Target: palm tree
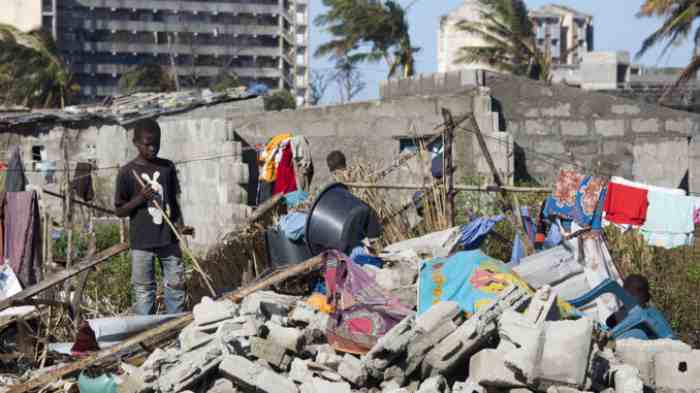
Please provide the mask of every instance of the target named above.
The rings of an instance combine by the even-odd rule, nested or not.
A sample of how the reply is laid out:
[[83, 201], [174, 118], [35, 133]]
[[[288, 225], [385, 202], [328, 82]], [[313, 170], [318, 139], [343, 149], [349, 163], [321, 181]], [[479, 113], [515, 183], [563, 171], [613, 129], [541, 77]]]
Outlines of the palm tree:
[[415, 75], [415, 59], [414, 55], [420, 48], [412, 46], [406, 14], [407, 8], [402, 7], [398, 2], [390, 0], [383, 2], [379, 2], [367, 0], [323, 0], [324, 5], [329, 8], [326, 13], [318, 16], [314, 22], [317, 26], [326, 28], [333, 38], [319, 47], [315, 53], [315, 57], [322, 57], [329, 56], [335, 59], [348, 59], [354, 63], [363, 62], [375, 62], [384, 61], [389, 68], [388, 77], [392, 78], [400, 72], [402, 76], [409, 77]]
[[528, 10], [523, 0], [479, 0], [481, 8], [481, 18], [477, 21], [466, 20], [459, 23], [458, 28], [479, 38], [483, 41], [483, 45], [468, 45], [461, 48], [461, 55], [456, 62], [469, 63], [485, 63], [498, 70], [544, 80], [549, 80], [549, 73], [552, 63], [551, 54], [542, 52], [537, 46], [533, 26], [528, 14]]
[[693, 23], [700, 14], [700, 0], [646, 0], [637, 15], [641, 17], [661, 17], [665, 19], [660, 27], [643, 41], [642, 46], [636, 55], [637, 59], [643, 56], [651, 48], [665, 41], [661, 56], [665, 54], [669, 48], [686, 40], [693, 30], [694, 49], [691, 61], [684, 69], [674, 85], [670, 86], [664, 93], [659, 101], [663, 101], [671, 91], [694, 77], [700, 69], [700, 27], [693, 27]]
[[25, 33], [9, 25], [0, 24], [0, 103], [11, 105], [22, 105], [30, 107], [53, 108], [59, 107], [63, 108], [80, 89], [69, 68], [58, 53], [58, 49], [50, 35], [40, 30], [35, 30]]
[[130, 69], [121, 76], [118, 83], [119, 88], [122, 93], [128, 94], [138, 92], [167, 92], [176, 90], [174, 78], [169, 74], [165, 68], [157, 64], [149, 63], [135, 66]]

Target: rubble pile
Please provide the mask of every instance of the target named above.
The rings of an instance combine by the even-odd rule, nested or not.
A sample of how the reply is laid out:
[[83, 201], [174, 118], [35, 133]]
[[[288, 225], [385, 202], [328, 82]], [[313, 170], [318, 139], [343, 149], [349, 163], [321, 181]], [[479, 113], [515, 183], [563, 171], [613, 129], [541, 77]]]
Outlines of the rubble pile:
[[554, 295], [550, 288], [543, 288], [531, 296], [518, 287], [511, 286], [500, 294], [495, 302], [468, 318], [456, 302], [443, 302], [436, 304], [423, 314], [409, 316], [383, 336], [368, 353], [361, 355], [338, 352], [325, 341], [325, 328], [332, 316], [314, 309], [301, 298], [264, 291], [247, 296], [240, 305], [227, 300], [215, 301], [205, 297], [194, 309], [194, 322], [180, 332], [177, 347], [152, 352], [141, 368], [123, 364], [124, 374], [120, 378], [120, 392], [143, 393], [153, 391], [166, 393], [191, 392], [225, 393], [230, 392], [295, 393], [349, 392], [426, 393], [527, 392], [572, 393], [579, 391], [634, 393], [654, 389], [658, 392], [695, 392], [700, 386], [700, 352], [678, 341], [668, 340], [641, 341], [632, 339], [609, 342], [591, 319], [561, 320], [552, 317]]

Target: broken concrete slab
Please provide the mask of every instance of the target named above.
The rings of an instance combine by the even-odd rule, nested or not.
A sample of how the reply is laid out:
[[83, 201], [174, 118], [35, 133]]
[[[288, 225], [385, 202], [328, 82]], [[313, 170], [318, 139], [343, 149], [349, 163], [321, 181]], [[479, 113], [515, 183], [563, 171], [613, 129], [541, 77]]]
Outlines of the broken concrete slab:
[[547, 389], [546, 393], [590, 393], [588, 392], [584, 392], [574, 388], [563, 386], [551, 386]]
[[402, 251], [412, 249], [418, 256], [444, 257], [448, 256], [458, 241], [461, 227], [458, 226], [453, 228], [438, 232], [428, 234], [421, 237], [405, 240], [385, 247], [382, 253], [397, 253]]
[[451, 393], [451, 390], [446, 379], [442, 375], [438, 375], [427, 379], [421, 384], [418, 393]]
[[332, 369], [337, 370], [340, 364], [343, 360], [342, 356], [338, 355], [333, 347], [329, 345], [324, 345], [319, 347], [315, 360], [315, 363]]
[[614, 383], [616, 393], [644, 393], [644, 386], [640, 376], [639, 370], [629, 365], [616, 365], [611, 371], [612, 378], [611, 378]]
[[250, 354], [255, 357], [267, 361], [273, 368], [284, 371], [288, 370], [292, 361], [292, 358], [289, 354], [289, 350], [275, 342], [257, 337], [252, 337], [250, 340]]
[[304, 302], [298, 301], [295, 305], [289, 318], [292, 323], [308, 325], [312, 323], [316, 319], [316, 315], [318, 311], [314, 309]]
[[453, 385], [452, 389], [452, 393], [487, 393], [486, 389], [482, 386], [478, 384], [471, 379], [466, 380], [468, 381], [462, 382], [457, 382]]
[[551, 313], [555, 308], [553, 307], [557, 297], [553, 290], [549, 285], [545, 285], [536, 291], [535, 295], [533, 296], [529, 305], [526, 310], [525, 315], [529, 321], [536, 324], [540, 324], [547, 320]]
[[246, 296], [243, 300], [239, 311], [240, 315], [255, 315], [260, 314], [264, 316], [268, 319], [273, 315], [280, 317], [287, 317], [293, 307], [299, 299], [298, 297], [278, 294], [270, 291], [258, 291]]
[[362, 361], [358, 357], [346, 353], [338, 367], [338, 373], [346, 380], [355, 386], [363, 386], [366, 382], [368, 377], [368, 373]]
[[496, 321], [505, 310], [513, 308], [518, 309], [523, 306], [529, 298], [526, 292], [515, 286], [511, 286], [502, 292], [492, 304], [485, 306], [444, 339], [428, 352], [424, 360], [424, 374], [445, 374], [462, 364], [467, 357], [484, 347], [484, 345], [497, 330]]
[[513, 268], [513, 271], [526, 281], [533, 288], [538, 289], [546, 285], [553, 286], [564, 281], [570, 277], [574, 276], [583, 272], [583, 266], [576, 261], [576, 257], [574, 253], [562, 245], [531, 255], [522, 259], [518, 265]]
[[[574, 321], [554, 321], [545, 323], [545, 337], [541, 363], [539, 381], [548, 385], [563, 385], [572, 386], [580, 389], [584, 386], [593, 344], [592, 338], [594, 321], [588, 318], [582, 318]], [[563, 363], [567, 367], [560, 367]]]
[[195, 305], [193, 309], [193, 315], [196, 326], [204, 326], [214, 323], [233, 318], [236, 316], [238, 309], [238, 305], [227, 299], [223, 299], [215, 301], [211, 298], [204, 296], [199, 304]]
[[472, 356], [469, 362], [469, 378], [478, 384], [485, 387], [508, 388], [519, 388], [527, 386], [524, 382], [517, 379], [515, 373], [505, 365], [505, 361], [502, 354], [499, 351], [491, 349], [484, 349]]
[[208, 344], [213, 341], [216, 336], [211, 334], [206, 333], [198, 330], [195, 324], [190, 324], [181, 331], [178, 337], [178, 340], [180, 344], [180, 348], [184, 351], [189, 351], [194, 350]]
[[416, 318], [414, 314], [405, 318], [382, 337], [377, 342], [373, 348], [366, 354], [363, 360], [368, 371], [373, 375], [383, 375], [383, 371], [396, 359], [400, 356], [405, 353], [410, 342], [418, 335], [414, 328]]
[[158, 385], [160, 390], [165, 393], [170, 392], [177, 393], [187, 388], [206, 377], [208, 373], [217, 368], [222, 359], [222, 352], [220, 346], [213, 344], [212, 344], [190, 352], [182, 353], [176, 364], [160, 375], [158, 379]]
[[350, 385], [346, 382], [331, 382], [318, 378], [314, 378], [311, 382], [304, 383], [301, 387], [301, 393], [345, 393], [352, 393]]
[[531, 322], [528, 317], [512, 310], [506, 310], [499, 319], [498, 328], [498, 332], [501, 339], [498, 349], [503, 353], [506, 366], [516, 371], [520, 377], [532, 385], [540, 375], [539, 368], [543, 353], [543, 347], [545, 336], [545, 330], [543, 326]]
[[393, 381], [397, 382], [400, 386], [404, 386], [407, 381], [407, 375], [405, 371], [405, 367], [399, 364], [400, 365], [389, 366], [384, 372], [384, 378], [383, 376], [384, 381]]
[[207, 393], [238, 393], [238, 389], [235, 387], [231, 381], [223, 378], [219, 378], [221, 379], [217, 379], [207, 391]]
[[671, 339], [653, 340], [624, 339], [615, 341], [615, 354], [623, 363], [631, 365], [639, 370], [641, 377], [645, 384], [653, 386], [654, 364], [654, 356], [659, 353], [669, 352], [688, 353], [693, 350], [690, 346], [680, 341]]
[[284, 327], [272, 322], [268, 322], [259, 330], [260, 336], [294, 352], [299, 352], [305, 344], [305, 338], [303, 332], [299, 329], [288, 327]]
[[410, 375], [421, 365], [426, 353], [436, 345], [448, 335], [455, 331], [464, 321], [465, 317], [458, 303], [454, 302], [441, 302], [434, 305], [423, 314], [416, 319], [415, 328], [414, 326], [416, 336], [407, 346], [406, 374]]
[[314, 374], [308, 367], [308, 361], [297, 358], [294, 358], [292, 362], [289, 374], [289, 378], [293, 381], [300, 384], [308, 383], [312, 381]]
[[233, 355], [224, 357], [219, 366], [219, 370], [224, 376], [230, 379], [236, 384], [242, 386], [243, 388], [262, 393], [298, 393], [298, 389], [294, 383], [289, 379], [263, 367], [250, 361], [244, 357]]
[[682, 353], [678, 352], [665, 352], [659, 353], [654, 356], [654, 379], [657, 393], [678, 392], [692, 392], [700, 389], [700, 350], [694, 350], [691, 352]]

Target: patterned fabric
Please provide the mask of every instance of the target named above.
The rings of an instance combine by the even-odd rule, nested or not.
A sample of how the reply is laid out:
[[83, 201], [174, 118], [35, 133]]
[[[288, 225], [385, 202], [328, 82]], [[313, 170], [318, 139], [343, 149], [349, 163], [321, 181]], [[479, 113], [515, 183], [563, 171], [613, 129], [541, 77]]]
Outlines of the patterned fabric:
[[345, 255], [336, 251], [329, 251], [324, 254], [326, 266], [325, 277], [329, 303], [334, 309], [327, 331], [328, 342], [337, 350], [357, 354], [364, 354], [376, 344], [377, 340], [383, 336], [393, 327], [407, 316], [414, 314], [411, 309], [401, 304], [399, 300], [382, 289], [373, 278], [358, 265]]
[[607, 179], [600, 177], [583, 175], [573, 171], [562, 170], [557, 180], [555, 191], [547, 200], [545, 206], [545, 216], [557, 216], [568, 220], [572, 220], [582, 226], [597, 229], [602, 228], [602, 211], [606, 193]]
[[[458, 253], [448, 258], [437, 258], [423, 263], [420, 270], [418, 296], [418, 314], [424, 313], [433, 305], [442, 301], [456, 301], [469, 316], [495, 301], [502, 291], [512, 285], [516, 285], [530, 293], [535, 293], [526, 282], [502, 262], [485, 255], [479, 250]], [[560, 300], [558, 304], [559, 311], [562, 316], [572, 315], [573, 310], [572, 306]]]

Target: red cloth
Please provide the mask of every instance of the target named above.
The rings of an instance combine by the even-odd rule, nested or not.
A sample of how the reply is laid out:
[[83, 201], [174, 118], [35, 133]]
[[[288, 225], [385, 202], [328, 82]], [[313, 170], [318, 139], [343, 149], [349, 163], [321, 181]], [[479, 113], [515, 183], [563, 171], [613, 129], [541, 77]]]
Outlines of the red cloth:
[[620, 224], [643, 225], [646, 219], [648, 204], [648, 191], [643, 189], [610, 182], [608, 185], [608, 189], [604, 206], [604, 210], [606, 214], [605, 219], [614, 223]]
[[276, 178], [273, 189], [273, 196], [281, 193], [285, 194], [296, 191], [297, 187], [293, 163], [293, 156], [291, 144], [287, 144], [283, 151], [281, 160], [277, 167]]

